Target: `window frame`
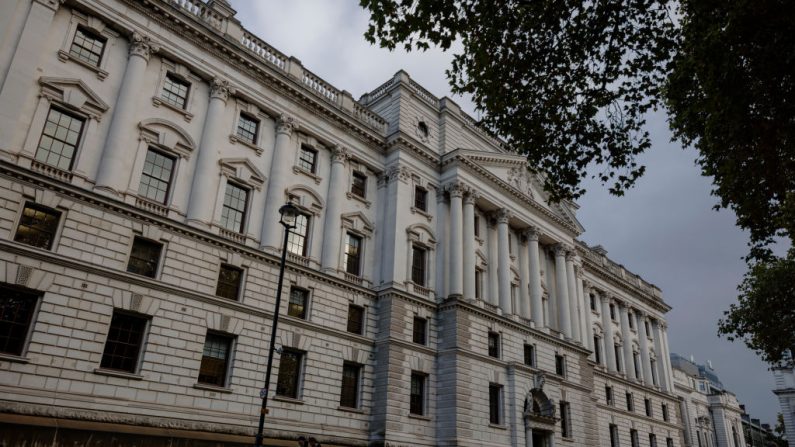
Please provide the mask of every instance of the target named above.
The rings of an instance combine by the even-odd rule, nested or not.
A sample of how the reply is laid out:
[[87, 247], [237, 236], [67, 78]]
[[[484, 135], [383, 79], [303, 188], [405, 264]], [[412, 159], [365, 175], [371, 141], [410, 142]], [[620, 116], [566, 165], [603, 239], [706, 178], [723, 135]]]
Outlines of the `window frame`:
[[618, 426], [615, 424], [609, 424], [609, 428], [610, 444], [611, 447], [620, 447], [620, 439], [619, 435]]
[[631, 430], [630, 428], [630, 435], [631, 447], [640, 447], [639, 440], [639, 438], [637, 429], [632, 428]]
[[656, 434], [652, 433], [649, 433], [649, 443], [650, 447], [657, 447], [657, 443]]
[[[82, 24], [77, 24], [76, 28], [72, 36], [70, 43], [68, 46], [68, 54], [69, 58], [75, 60], [80, 63], [90, 66], [97, 70], [101, 69], [108, 43], [108, 37]], [[83, 58], [80, 53], [76, 54], [72, 51], [76, 44], [77, 35], [81, 32], [88, 37], [96, 41], [100, 41], [102, 45], [99, 53], [95, 64]], [[85, 47], [78, 45], [79, 48], [86, 50], [93, 55], [97, 54]]]
[[368, 178], [367, 174], [358, 169], [354, 169], [351, 173], [350, 191], [349, 191], [352, 196], [362, 199], [367, 199], [367, 188]]
[[[218, 273], [218, 280], [217, 280], [215, 296], [236, 301], [240, 301], [243, 292], [245, 287], [245, 269], [241, 267], [227, 263], [220, 263]], [[239, 272], [239, 276], [236, 287], [236, 292], [234, 298], [227, 296], [221, 295], [218, 293], [221, 288], [222, 283], [221, 278], [224, 269], [231, 270], [236, 270]]]
[[[296, 163], [296, 167], [300, 170], [308, 173], [313, 175], [317, 175], [317, 169], [319, 154], [318, 150], [311, 146], [307, 144], [301, 144], [299, 150], [298, 157]], [[304, 153], [311, 153], [313, 156], [311, 165], [309, 170], [305, 165], [304, 167], [305, 161], [303, 157]]]
[[[252, 189], [242, 183], [228, 179], [224, 187], [224, 192], [221, 203], [221, 213], [219, 223], [220, 227], [227, 231], [243, 235], [247, 232], [247, 222], [250, 212], [252, 196]], [[244, 207], [242, 211], [227, 205], [227, 200], [226, 199], [229, 194], [228, 192], [230, 187], [239, 189], [245, 193]], [[237, 213], [241, 213], [239, 229], [229, 228], [228, 223], [229, 215], [224, 219], [224, 212], [227, 208]]]
[[[49, 251], [53, 251], [59, 242], [62, 225], [66, 218], [62, 218], [65, 214], [65, 212], [55, 207], [51, 207], [40, 204], [30, 200], [25, 200], [20, 210], [15, 223], [13, 235], [13, 241], [33, 247]], [[56, 221], [52, 232], [52, 236], [46, 247], [32, 244], [18, 240], [19, 230], [22, 225], [25, 218], [25, 210], [29, 208], [44, 213], [48, 213], [56, 217]], [[26, 225], [26, 227], [32, 227], [32, 225]]]
[[[291, 285], [289, 292], [287, 310], [287, 315], [292, 317], [297, 318], [304, 320], [308, 320], [309, 314], [310, 298], [311, 294], [309, 289], [295, 285]], [[294, 291], [303, 293], [303, 303], [301, 311], [299, 315], [294, 315], [290, 310], [294, 308], [293, 297], [293, 293]]]
[[[352, 303], [349, 303], [348, 310], [346, 328], [346, 332], [360, 335], [364, 335], [366, 326], [366, 307]], [[361, 312], [361, 317], [359, 320], [359, 332], [351, 330], [351, 322], [356, 320], [351, 320], [351, 310], [358, 309], [355, 311]]]
[[503, 385], [493, 382], [489, 382], [489, 424], [500, 426], [504, 425], [504, 404]]
[[[364, 245], [365, 237], [357, 233], [350, 231], [346, 231], [343, 250], [343, 261], [344, 271], [348, 274], [358, 277], [362, 277], [362, 262], [364, 258]], [[351, 269], [351, 264], [350, 260], [351, 256], [347, 248], [352, 245], [350, 243], [351, 240], [358, 240], [358, 252], [356, 256], [356, 274]]]
[[[145, 200], [163, 205], [168, 206], [171, 201], [171, 197], [173, 192], [173, 185], [178, 162], [180, 157], [174, 154], [170, 151], [165, 151], [160, 149], [153, 145], [148, 145], [146, 151], [140, 173], [138, 190], [136, 192], [137, 196]], [[151, 177], [161, 181], [153, 176], [145, 174], [144, 170], [147, 162], [147, 158], [150, 152], [154, 153], [164, 158], [171, 160], [172, 166], [166, 186], [165, 196], [162, 202], [157, 200], [157, 199], [141, 194], [141, 190], [142, 182], [145, 176]]]
[[[202, 349], [202, 357], [200, 361], [199, 371], [199, 375], [197, 378], [197, 384], [203, 386], [208, 386], [222, 388], [228, 388], [230, 384], [232, 375], [232, 369], [234, 358], [234, 351], [236, 343], [236, 337], [230, 334], [218, 331], [208, 330], [205, 336], [205, 343]], [[202, 365], [204, 365], [206, 355], [204, 353], [208, 339], [210, 336], [226, 339], [226, 356], [224, 359], [222, 384], [205, 382], [201, 380], [202, 374]]]
[[488, 330], [487, 346], [487, 350], [488, 356], [493, 358], [500, 359], [502, 354], [501, 343], [501, 334], [496, 331]]
[[[362, 375], [363, 365], [355, 362], [348, 361], [344, 361], [343, 364], [340, 388], [340, 395], [339, 404], [340, 408], [351, 409], [359, 409], [361, 405]], [[346, 396], [346, 382], [345, 384], [346, 377], [345, 372], [347, 368], [355, 369], [356, 373], [356, 379], [353, 388], [353, 405], [345, 405], [350, 402], [345, 399], [350, 398], [350, 396]]]
[[630, 412], [634, 412], [634, 397], [633, 393], [629, 392], [626, 392], [626, 399], [627, 411]]
[[536, 345], [529, 343], [525, 343], [523, 347], [524, 361], [524, 365], [531, 367], [536, 367]]
[[[234, 133], [235, 138], [241, 142], [253, 146], [258, 146], [260, 135], [260, 130], [261, 120], [251, 113], [245, 110], [240, 110], [238, 113], [238, 117]], [[241, 135], [241, 124], [244, 119], [254, 124], [254, 128], [253, 132], [246, 128], [242, 128], [242, 131], [246, 134], [245, 136]], [[247, 133], [254, 133], [249, 141]]]
[[[409, 385], [409, 414], [417, 416], [426, 416], [428, 411], [428, 374], [417, 371], [411, 371]], [[415, 378], [421, 391], [418, 396], [415, 392]]]
[[[311, 240], [313, 219], [313, 214], [306, 212], [299, 212], [296, 216], [295, 226], [290, 231], [287, 242], [287, 248], [288, 254], [303, 257], [308, 257]], [[299, 226], [299, 219], [302, 218], [306, 220], [306, 224], [304, 227], [304, 232], [302, 233], [295, 231]], [[300, 246], [300, 253], [295, 252], [290, 248], [294, 246]]]
[[414, 197], [413, 206], [415, 209], [428, 214], [428, 190], [424, 187], [419, 185], [415, 185], [414, 190]]
[[615, 406], [615, 400], [614, 391], [613, 387], [609, 385], [605, 385], [605, 391], [606, 405], [611, 406]]
[[[99, 370], [116, 372], [135, 375], [139, 375], [142, 366], [151, 324], [151, 316], [118, 308], [114, 308], [111, 320], [108, 324], [103, 350], [99, 365]], [[138, 341], [137, 351], [132, 370], [111, 367], [105, 365], [106, 352], [108, 349], [108, 344], [113, 326], [114, 318], [119, 314], [131, 319], [136, 319], [143, 324], [140, 333], [140, 337]]]
[[[0, 283], [0, 293], [3, 297], [7, 297], [12, 294], [26, 295], [23, 300], [34, 301], [30, 307], [24, 330], [24, 336], [20, 338], [19, 352], [6, 350], [4, 345], [0, 351], [0, 356], [5, 358], [9, 357], [22, 359], [26, 357], [34, 328], [38, 316], [39, 310], [42, 300], [42, 293], [34, 290], [6, 283]], [[9, 340], [11, 333], [4, 329], [3, 334], [9, 333]], [[1, 317], [5, 312], [0, 312]]]
[[[165, 256], [164, 255], [166, 248], [166, 242], [150, 239], [138, 234], [135, 234], [130, 245], [130, 250], [127, 263], [126, 272], [153, 279], [158, 279], [161, 272]], [[130, 268], [136, 241], [141, 241], [147, 244], [156, 244], [160, 246], [160, 250], [158, 254], [158, 258], [152, 276], [130, 270]]]
[[669, 422], [669, 415], [668, 408], [667, 404], [663, 402], [662, 404], [661, 402], [661, 409], [662, 417], [663, 421], [668, 422]]
[[[193, 88], [193, 83], [183, 76], [182, 76], [171, 70], [167, 70], [163, 79], [158, 98], [162, 103], [183, 112], [187, 112]], [[185, 95], [183, 99], [183, 104], [181, 105], [175, 103], [164, 95], [167, 91], [168, 83], [180, 85], [185, 88]], [[169, 93], [179, 96], [178, 94], [172, 91], [168, 90]]]
[[414, 243], [411, 248], [411, 281], [416, 285], [423, 287], [428, 287], [428, 256], [429, 252], [428, 248], [420, 244]]
[[559, 405], [560, 410], [561, 436], [564, 438], [569, 439], [573, 438], [570, 408], [570, 402], [560, 400]]
[[415, 315], [413, 318], [412, 329], [412, 342], [420, 345], [427, 346], [428, 342], [428, 319]]
[[[86, 134], [86, 128], [91, 118], [68, 108], [60, 102], [52, 102], [44, 113], [43, 124], [39, 133], [37, 143], [33, 150], [33, 161], [61, 171], [70, 173], [74, 170], [78, 155], [82, 146], [83, 141]], [[43, 161], [38, 158], [39, 151], [42, 150], [42, 141], [45, 136], [51, 140], [60, 142], [62, 144], [70, 144], [65, 140], [55, 139], [55, 135], [45, 135], [48, 123], [50, 123], [50, 115], [54, 110], [63, 115], [67, 116], [73, 120], [81, 122], [80, 129], [76, 141], [73, 146], [73, 153], [69, 161], [69, 167], [63, 168], [56, 164], [52, 164], [47, 161]], [[52, 145], [47, 149], [48, 155], [51, 151]], [[52, 123], [57, 126], [60, 124]]]
[[[277, 380], [275, 394], [276, 397], [284, 399], [300, 400], [302, 396], [302, 386], [304, 375], [304, 370], [306, 362], [306, 352], [301, 350], [290, 347], [283, 347], [280, 355], [279, 364], [279, 371], [277, 375]], [[280, 392], [283, 388], [282, 380], [288, 380], [290, 376], [286, 374], [283, 378], [284, 369], [282, 365], [286, 354], [291, 355], [295, 355], [297, 358], [297, 362], [294, 380], [294, 395], [291, 395]]]
[[555, 371], [556, 375], [566, 378], [567, 374], [567, 365], [566, 358], [564, 355], [556, 353], [555, 356]]
[[602, 339], [603, 338], [598, 335], [594, 335], [594, 341], [593, 339], [594, 345], [594, 355], [595, 361], [596, 363], [601, 365], [602, 363], [602, 348], [601, 343]]
[[650, 398], [644, 398], [644, 401], [645, 413], [647, 417], [653, 417], [653, 413], [652, 402]]

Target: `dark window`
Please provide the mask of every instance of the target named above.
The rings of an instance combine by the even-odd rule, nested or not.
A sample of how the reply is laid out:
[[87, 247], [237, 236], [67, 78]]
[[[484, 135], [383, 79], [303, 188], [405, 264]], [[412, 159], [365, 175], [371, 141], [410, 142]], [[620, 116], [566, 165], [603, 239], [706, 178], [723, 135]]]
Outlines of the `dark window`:
[[628, 392], [626, 394], [626, 399], [627, 411], [633, 412], [634, 410], [634, 397], [632, 393]]
[[217, 283], [216, 295], [222, 297], [234, 300], [239, 298], [243, 274], [243, 270], [237, 267], [225, 264], [221, 264], [219, 272], [218, 285]]
[[134, 239], [130, 256], [127, 268], [128, 272], [137, 274], [153, 278], [156, 276], [163, 246], [163, 244], [136, 236]]
[[615, 321], [616, 320], [615, 313], [615, 305], [611, 303], [609, 306], [610, 316], [611, 320]]
[[360, 172], [354, 170], [352, 177], [351, 193], [357, 196], [364, 198], [366, 197], [366, 188], [367, 176]]
[[170, 73], [167, 73], [161, 97], [163, 101], [181, 109], [185, 109], [190, 85], [189, 83], [178, 78]]
[[613, 424], [609, 424], [610, 442], [610, 446], [613, 447], [618, 447], [620, 446], [619, 441], [619, 436], [618, 429], [617, 425]]
[[528, 366], [535, 366], [535, 347], [530, 344], [524, 344], [524, 364]]
[[652, 409], [651, 400], [647, 398], [644, 399], [645, 412], [646, 416], [651, 417], [652, 415]]
[[288, 315], [299, 318], [305, 319], [308, 306], [309, 292], [308, 290], [296, 287], [291, 287], [290, 292], [288, 308]]
[[415, 186], [415, 191], [414, 204], [415, 208], [419, 209], [419, 210], [427, 212], [427, 201], [428, 191], [420, 186]]
[[232, 344], [232, 338], [231, 336], [208, 332], [205, 341], [198, 380], [199, 383], [222, 387], [226, 386], [226, 380]]
[[70, 50], [70, 55], [93, 66], [98, 67], [103, 54], [106, 39], [93, 32], [83, 28], [82, 26], [78, 26]]
[[14, 241], [48, 250], [51, 249], [56, 234], [61, 213], [53, 209], [39, 205], [30, 203], [26, 203], [21, 216], [14, 239]]
[[478, 299], [482, 298], [482, 292], [483, 272], [480, 270], [476, 269], [475, 274], [475, 298]]
[[566, 374], [566, 370], [565, 357], [561, 355], [555, 355], [555, 362], [556, 374], [560, 376], [565, 376]]
[[[739, 442], [737, 438], [736, 432], [733, 427], [733, 429], [734, 445], [735, 447], [739, 447], [740, 446]], [[674, 443], [672, 438], [666, 438], [666, 447], [674, 447]]]
[[418, 124], [418, 129], [421, 135], [426, 138], [429, 136], [429, 129], [427, 125], [424, 121], [420, 121]]
[[27, 338], [38, 298], [38, 295], [13, 288], [0, 286], [0, 353], [19, 356], [23, 353], [25, 342]]
[[307, 256], [307, 239], [309, 227], [309, 216], [302, 214], [297, 214], [295, 222], [295, 228], [291, 229], [288, 237], [287, 246], [288, 252], [300, 256]]
[[364, 312], [364, 308], [356, 305], [350, 304], [349, 307], [348, 312], [347, 331], [352, 333], [359, 334], [363, 334]]
[[633, 352], [633, 361], [635, 373], [635, 377], [639, 378], [640, 376], [640, 370], [639, 355], [637, 352]]
[[361, 252], [362, 238], [348, 232], [346, 240], [344, 262], [346, 272], [356, 276], [360, 275], [360, 268]]
[[228, 182], [226, 187], [221, 219], [221, 225], [228, 230], [240, 233], [242, 233], [246, 214], [248, 194], [248, 190], [233, 183]]
[[702, 447], [701, 433], [697, 429], [697, 437], [698, 447]]
[[298, 162], [298, 166], [302, 169], [311, 173], [315, 173], [316, 169], [317, 151], [306, 146], [302, 146], [301, 149]]
[[594, 336], [594, 351], [595, 359], [596, 363], [597, 363], [601, 364], [601, 338], [597, 336]]
[[135, 373], [138, 366], [138, 361], [143, 342], [143, 338], [148, 319], [144, 317], [121, 312], [115, 311], [112, 318], [100, 366], [103, 368]]
[[425, 415], [425, 393], [426, 375], [421, 373], [413, 372], [411, 373], [410, 396], [410, 413], [417, 415]]
[[480, 237], [480, 220], [479, 216], [475, 215], [474, 218], [474, 233], [476, 237]]
[[596, 310], [596, 301], [594, 293], [589, 295], [590, 301], [590, 306], [591, 310]]
[[650, 328], [648, 320], [644, 320], [645, 332], [646, 330], [647, 337], [649, 336], [650, 332]]
[[349, 362], [344, 362], [343, 367], [340, 400], [340, 406], [350, 408], [358, 408], [359, 404], [359, 389], [361, 365]]
[[650, 447], [657, 447], [656, 435], [651, 433], [649, 435], [649, 443]]
[[667, 405], [663, 403], [661, 406], [662, 413], [662, 417], [664, 421], [668, 422], [669, 418]]
[[155, 150], [149, 149], [146, 156], [140, 181], [139, 188], [139, 195], [148, 199], [165, 204], [167, 200], [173, 173], [174, 163], [174, 159]]
[[495, 358], [500, 358], [500, 335], [495, 332], [488, 332], [488, 355]]
[[301, 369], [304, 353], [299, 351], [285, 348], [281, 354], [276, 392], [277, 395], [292, 398], [298, 398], [299, 384], [300, 383]]
[[416, 246], [412, 246], [412, 281], [416, 284], [422, 286], [426, 286], [426, 251], [424, 248]]
[[630, 431], [631, 447], [640, 447], [638, 433], [636, 429], [630, 429]]
[[570, 403], [562, 401], [560, 403], [560, 415], [561, 433], [562, 437], [567, 438], [572, 438], [572, 432], [570, 410]]
[[650, 362], [651, 376], [653, 385], [658, 385], [657, 374], [656, 365], [656, 361], [653, 359], [651, 359]]
[[84, 120], [76, 116], [56, 108], [50, 108], [48, 115], [40, 140], [35, 157], [36, 161], [64, 170], [71, 170], [74, 156], [77, 149], [83, 128]]
[[418, 344], [425, 345], [426, 343], [427, 325], [427, 321], [425, 318], [417, 317], [415, 316], [413, 320], [413, 342]]
[[629, 312], [628, 315], [628, 324], [630, 329], [634, 329], [634, 316], [632, 312]]
[[616, 366], [617, 371], [620, 372], [622, 371], [622, 362], [623, 364], [621, 357], [621, 345], [615, 343], [614, 347], [614, 351]]
[[501, 403], [502, 397], [502, 385], [491, 383], [489, 386], [489, 399], [490, 421], [491, 424], [496, 424], [498, 425], [502, 423], [502, 407]]
[[610, 386], [605, 386], [605, 393], [606, 401], [607, 405], [614, 405], [613, 394], [613, 388]]
[[253, 145], [256, 144], [257, 136], [258, 132], [259, 120], [250, 115], [245, 113], [241, 113], [239, 119], [236, 134], [237, 138], [245, 142]]

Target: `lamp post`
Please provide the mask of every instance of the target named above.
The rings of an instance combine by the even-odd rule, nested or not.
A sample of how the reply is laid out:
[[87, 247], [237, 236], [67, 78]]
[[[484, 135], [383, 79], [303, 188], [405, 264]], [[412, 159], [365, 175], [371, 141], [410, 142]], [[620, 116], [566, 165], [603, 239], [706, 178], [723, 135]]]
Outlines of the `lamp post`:
[[279, 315], [286, 259], [287, 251], [287, 246], [290, 230], [295, 228], [296, 217], [298, 213], [298, 209], [289, 201], [278, 210], [281, 216], [279, 223], [285, 227], [280, 264], [280, 269], [277, 286], [275, 308], [273, 314], [272, 332], [270, 340], [264, 388], [261, 390], [260, 395], [262, 399], [258, 430], [256, 437], [255, 446], [260, 447], [262, 446], [265, 415], [267, 414], [267, 404], [272, 368]]

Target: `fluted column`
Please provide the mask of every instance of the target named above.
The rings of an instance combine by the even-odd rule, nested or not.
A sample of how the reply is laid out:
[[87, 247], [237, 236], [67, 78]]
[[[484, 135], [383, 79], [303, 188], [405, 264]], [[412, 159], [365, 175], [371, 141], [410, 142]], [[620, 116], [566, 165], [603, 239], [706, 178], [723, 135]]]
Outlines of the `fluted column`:
[[571, 317], [568, 294], [568, 282], [566, 270], [566, 262], [565, 258], [567, 250], [563, 244], [557, 244], [555, 248], [556, 289], [557, 294], [556, 298], [560, 330], [562, 331], [566, 338], [571, 339], [572, 335], [571, 324]]
[[297, 124], [295, 119], [291, 116], [283, 114], [278, 119], [276, 125], [276, 135], [267, 193], [263, 216], [261, 243], [263, 248], [273, 251], [278, 251], [281, 245], [282, 226], [278, 224], [279, 220], [278, 210], [285, 202], [285, 176], [287, 172], [287, 161], [292, 154], [291, 145], [291, 136]]
[[132, 142], [136, 140], [132, 134], [136, 128], [135, 115], [143, 86], [146, 68], [151, 54], [160, 49], [149, 38], [138, 33], [133, 33], [130, 39], [129, 56], [115, 105], [96, 178], [96, 187], [101, 190], [118, 194], [126, 190], [129, 184], [132, 167], [136, 154], [131, 148]]
[[646, 316], [639, 310], [637, 311], [638, 321], [637, 320], [638, 328], [640, 351], [640, 361], [643, 372], [643, 377], [644, 383], [648, 386], [653, 386], [653, 381], [651, 371], [649, 350], [648, 347], [648, 341], [645, 322]]
[[446, 297], [449, 289], [449, 271], [447, 259], [449, 248], [449, 229], [448, 225], [449, 207], [446, 201], [444, 188], [438, 188], [436, 191], [436, 221], [437, 239], [436, 262], [436, 278], [437, 296]]
[[476, 283], [475, 278], [475, 246], [474, 213], [475, 203], [478, 197], [477, 193], [473, 191], [469, 191], [466, 195], [463, 201], [463, 273], [464, 283], [463, 294], [466, 299], [474, 299]]
[[567, 288], [569, 307], [571, 317], [572, 337], [574, 341], [582, 343], [581, 334], [581, 321], [579, 315], [579, 308], [577, 300], [574, 265], [574, 251], [569, 251], [566, 256], [566, 266]]
[[540, 271], [539, 248], [539, 233], [538, 229], [533, 227], [527, 231], [528, 248], [529, 284], [529, 292], [531, 304], [531, 309], [532, 319], [536, 328], [540, 328], [544, 327], [543, 302]]
[[584, 332], [583, 337], [585, 346], [592, 351], [596, 348], [593, 345], [593, 338], [594, 336], [592, 327], [592, 314], [590, 306], [589, 296], [585, 291], [583, 283], [583, 272], [581, 266], [577, 272], [577, 285], [578, 295], [580, 299], [580, 304], [584, 314]]
[[498, 232], [496, 226], [496, 220], [490, 218], [488, 225], [488, 302], [495, 306], [499, 306], [499, 284], [498, 275], [499, 243]]
[[602, 322], [604, 333], [604, 356], [606, 360], [608, 371], [613, 373], [617, 372], [617, 365], [615, 355], [612, 321], [610, 317], [610, 300], [607, 295], [601, 294], [600, 297]]
[[652, 321], [652, 329], [655, 348], [657, 355], [656, 368], [657, 366], [657, 375], [661, 388], [666, 391], [669, 391], [668, 377], [665, 365], [664, 351], [661, 339], [659, 324], [656, 319]]
[[623, 363], [624, 367], [623, 369], [628, 379], [632, 380], [636, 380], [631, 339], [631, 334], [629, 326], [628, 309], [625, 303], [619, 303], [619, 314], [621, 327], [623, 347]]
[[519, 289], [519, 314], [526, 319], [531, 319], [531, 306], [529, 294], [529, 278], [530, 274], [529, 269], [529, 260], [528, 249], [524, 242], [522, 242], [520, 237], [518, 250], [519, 254], [520, 285]]
[[338, 267], [341, 236], [341, 206], [345, 184], [345, 164], [349, 157], [347, 149], [339, 146], [334, 146], [331, 150], [331, 166], [325, 213], [325, 218], [323, 230], [323, 238], [321, 264], [323, 270], [329, 271], [335, 271]]
[[510, 218], [510, 212], [503, 208], [498, 211], [497, 219], [498, 231], [498, 267], [499, 289], [499, 299], [500, 307], [504, 315], [508, 315], [513, 314], [511, 299], [510, 267], [509, 258], [510, 260], [509, 247], [509, 227], [508, 222]]
[[450, 272], [449, 295], [461, 296], [463, 293], [463, 279], [462, 272], [463, 268], [462, 249], [463, 213], [463, 206], [462, 202], [465, 189], [463, 185], [459, 183], [448, 184], [448, 191], [450, 195], [450, 237], [449, 264]]

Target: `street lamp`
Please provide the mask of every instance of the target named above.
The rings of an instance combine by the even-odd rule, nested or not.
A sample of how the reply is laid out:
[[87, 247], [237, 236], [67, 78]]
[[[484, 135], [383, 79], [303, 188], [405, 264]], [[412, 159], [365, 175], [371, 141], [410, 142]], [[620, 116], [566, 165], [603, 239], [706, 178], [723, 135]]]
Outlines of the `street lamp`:
[[270, 341], [264, 388], [261, 390], [260, 395], [262, 399], [258, 430], [255, 443], [255, 447], [261, 447], [263, 439], [264, 420], [267, 413], [267, 402], [271, 376], [278, 322], [287, 251], [287, 247], [290, 230], [295, 228], [296, 218], [299, 213], [297, 208], [289, 200], [286, 204], [279, 208], [279, 212], [281, 216], [279, 223], [285, 227], [280, 264], [280, 269], [277, 286], [275, 307], [273, 315], [272, 331]]

